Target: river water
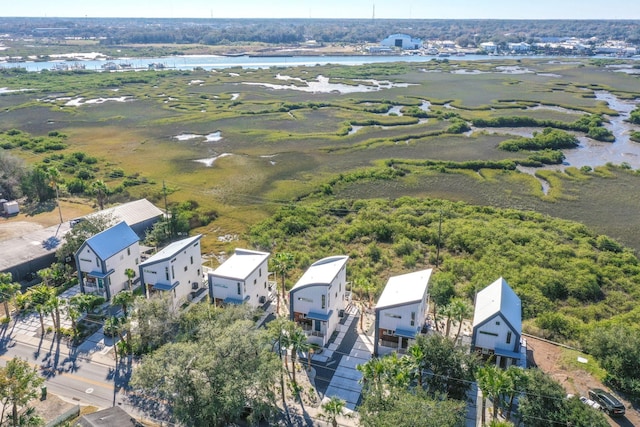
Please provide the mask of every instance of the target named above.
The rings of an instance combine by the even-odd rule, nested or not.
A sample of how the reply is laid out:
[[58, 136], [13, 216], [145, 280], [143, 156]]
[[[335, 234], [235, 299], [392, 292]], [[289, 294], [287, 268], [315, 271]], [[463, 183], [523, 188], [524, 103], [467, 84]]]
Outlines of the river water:
[[[67, 61], [60, 60], [56, 61], [36, 62], [31, 61], [12, 63], [0, 61], [0, 68], [20, 67], [32, 71], [51, 70], [62, 65], [67, 65], [71, 67], [75, 65], [82, 66], [87, 70], [102, 71], [104, 65], [108, 62], [112, 62], [117, 65], [125, 65], [127, 69], [143, 70], [149, 68], [150, 64], [161, 64], [166, 68], [185, 70], [191, 70], [198, 67], [208, 70], [238, 67], [247, 68], [261, 68], [322, 65], [330, 64], [349, 65], [360, 65], [378, 63], [403, 62], [425, 62], [434, 59], [441, 60], [446, 59], [433, 56], [403, 55], [386, 56], [368, 55], [336, 56], [287, 56], [259, 57], [245, 56], [233, 57], [210, 55], [189, 55], [185, 56], [152, 57], [148, 58], [120, 58], [113, 60], [99, 60]], [[548, 59], [556, 61], [563, 58], [540, 56], [506, 56], [464, 55], [445, 58], [450, 61], [507, 60], [530, 58], [537, 58]]]

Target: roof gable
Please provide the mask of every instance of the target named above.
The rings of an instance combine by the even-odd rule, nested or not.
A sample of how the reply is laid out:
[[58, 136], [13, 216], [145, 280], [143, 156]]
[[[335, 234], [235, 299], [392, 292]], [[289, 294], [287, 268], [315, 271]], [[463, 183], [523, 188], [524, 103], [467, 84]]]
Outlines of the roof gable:
[[344, 255], [338, 255], [324, 258], [312, 264], [305, 272], [292, 289], [293, 290], [298, 289], [302, 287], [314, 285], [327, 285], [331, 283], [339, 273], [346, 263], [349, 257]]
[[429, 281], [432, 269], [423, 270], [396, 276], [390, 277], [376, 305], [376, 310], [399, 305], [418, 302], [422, 300], [427, 291]]
[[[100, 259], [104, 260], [108, 259], [119, 252], [139, 241], [139, 239], [135, 232], [123, 221], [97, 234], [86, 240], [85, 245], [88, 245], [96, 254]], [[83, 249], [84, 244], [80, 249], [79, 252]]]
[[142, 266], [148, 265], [167, 260], [172, 258], [182, 251], [187, 249], [196, 242], [201, 239], [202, 235], [198, 235], [196, 236], [180, 240], [172, 243], [161, 250], [140, 264]]
[[267, 260], [270, 255], [270, 253], [237, 248], [234, 254], [219, 266], [212, 274], [215, 276], [244, 280], [263, 263]]
[[519, 297], [515, 293], [509, 286], [504, 278], [501, 277], [479, 292], [476, 297], [473, 324], [474, 328], [500, 312], [507, 322], [520, 333], [522, 326], [521, 302]]

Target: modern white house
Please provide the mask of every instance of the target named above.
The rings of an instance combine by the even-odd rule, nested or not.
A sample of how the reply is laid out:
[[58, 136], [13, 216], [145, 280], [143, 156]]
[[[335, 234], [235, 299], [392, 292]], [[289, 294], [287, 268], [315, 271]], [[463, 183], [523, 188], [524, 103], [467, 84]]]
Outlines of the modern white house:
[[513, 364], [521, 364], [523, 358], [521, 344], [522, 322], [522, 309], [520, 299], [509, 286], [504, 278], [500, 278], [479, 292], [476, 297], [473, 322], [473, 330], [471, 346], [472, 350], [477, 352], [480, 356], [487, 359], [494, 357], [497, 365], [503, 367], [507, 367]]
[[389, 352], [394, 350], [400, 353], [404, 352], [410, 343], [420, 331], [425, 322], [428, 311], [428, 283], [433, 269], [423, 270], [396, 276], [390, 277], [375, 307], [374, 356], [378, 356], [380, 352]]
[[[129, 268], [137, 275], [140, 256], [139, 239], [135, 232], [123, 221], [89, 238], [83, 243], [75, 254], [75, 258], [81, 291], [85, 293], [93, 293], [105, 297], [108, 301], [115, 295], [129, 286], [129, 279], [126, 272]], [[139, 278], [133, 278], [132, 284], [137, 282]]]
[[484, 42], [480, 44], [480, 48], [486, 52], [490, 54], [492, 54], [497, 53], [498, 47], [497, 43], [491, 42]]
[[174, 242], [164, 248], [143, 262], [139, 266], [140, 279], [145, 288], [147, 298], [161, 292], [169, 294], [175, 310], [187, 302], [190, 293], [199, 289], [202, 283], [202, 263], [200, 239], [203, 235], [198, 235]]
[[409, 35], [405, 34], [392, 34], [380, 42], [380, 45], [386, 47], [403, 49], [404, 50], [414, 50], [421, 49], [423, 44], [422, 39], [414, 38]]
[[272, 286], [269, 281], [268, 262], [270, 253], [237, 248], [234, 254], [212, 272], [208, 273], [209, 293], [212, 302], [217, 305], [228, 304], [239, 304], [246, 303], [255, 308], [264, 305], [269, 298]]
[[310, 342], [319, 344], [323, 346], [327, 344], [331, 336], [336, 329], [341, 316], [350, 302], [350, 292], [347, 292], [346, 267], [348, 256], [341, 255], [324, 258], [312, 264], [289, 292], [290, 300], [290, 319], [300, 325], [306, 333]]

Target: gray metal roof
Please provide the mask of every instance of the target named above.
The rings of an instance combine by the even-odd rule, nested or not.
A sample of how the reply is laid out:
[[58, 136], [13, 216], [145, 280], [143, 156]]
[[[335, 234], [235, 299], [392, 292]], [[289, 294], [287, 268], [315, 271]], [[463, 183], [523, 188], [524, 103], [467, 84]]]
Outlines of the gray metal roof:
[[117, 221], [124, 221], [131, 227], [139, 223], [146, 221], [150, 219], [159, 217], [163, 215], [162, 211], [146, 199], [138, 200], [111, 207], [98, 212], [86, 215], [87, 218], [98, 215], [103, 215], [112, 216]]
[[474, 312], [473, 327], [477, 325], [496, 314], [501, 313], [510, 324], [519, 332], [522, 328], [522, 323], [521, 319], [522, 313], [521, 303], [520, 299], [510, 287], [504, 278], [501, 277], [482, 290], [477, 294]]
[[201, 239], [202, 235], [200, 233], [199, 235], [180, 240], [172, 243], [161, 250], [140, 264], [140, 266], [145, 266], [174, 257], [177, 254], [190, 246], [196, 242]]
[[270, 253], [237, 248], [234, 254], [223, 263], [211, 274], [214, 276], [243, 280], [245, 279], [263, 263], [270, 255]]
[[391, 277], [388, 281], [375, 307], [377, 309], [421, 301], [426, 293], [432, 269], [427, 269]]
[[311, 265], [293, 287], [292, 290], [296, 290], [303, 287], [311, 285], [329, 285], [338, 274], [347, 261], [349, 257], [344, 255], [337, 256], [330, 256], [317, 261]]

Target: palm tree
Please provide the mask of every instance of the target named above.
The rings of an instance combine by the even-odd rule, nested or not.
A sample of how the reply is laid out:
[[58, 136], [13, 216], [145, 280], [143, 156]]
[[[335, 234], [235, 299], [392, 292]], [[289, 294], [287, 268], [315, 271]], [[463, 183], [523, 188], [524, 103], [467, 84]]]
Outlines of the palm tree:
[[106, 184], [102, 180], [98, 180], [93, 182], [91, 186], [93, 193], [96, 197], [100, 210], [103, 210], [105, 202], [108, 196], [109, 190]]
[[296, 383], [296, 378], [295, 374], [296, 370], [295, 364], [298, 353], [308, 351], [309, 345], [306, 334], [297, 326], [290, 335], [289, 340], [292, 350], [292, 368], [293, 380], [294, 386]]
[[496, 421], [500, 398], [503, 393], [508, 389], [508, 379], [504, 371], [495, 365], [489, 365], [479, 368], [476, 374], [477, 383], [483, 394], [482, 416], [484, 425], [484, 410], [486, 397], [487, 398], [491, 399], [493, 405], [492, 415], [492, 419]]
[[125, 271], [125, 275], [127, 276], [128, 280], [128, 290], [131, 291], [132, 289], [132, 281], [136, 274], [136, 273], [133, 269], [129, 268], [128, 267]]
[[473, 312], [473, 308], [468, 302], [461, 298], [453, 298], [450, 303], [452, 317], [458, 322], [458, 329], [455, 336], [454, 341], [456, 343], [460, 335], [464, 319], [470, 317]]
[[[272, 260], [272, 268], [281, 276], [282, 280], [282, 297], [283, 301], [285, 300], [286, 284], [286, 276], [289, 271], [294, 267], [294, 258], [293, 254], [285, 252], [276, 253], [276, 254]], [[277, 301], [276, 313], [279, 313], [280, 298], [278, 296]], [[277, 288], [276, 293], [277, 295]]]
[[326, 403], [322, 404], [321, 409], [322, 410], [321, 417], [325, 419], [330, 422], [333, 427], [337, 427], [337, 417], [340, 416], [345, 415], [344, 411], [346, 407], [346, 402], [343, 400], [333, 395]]
[[47, 304], [46, 311], [51, 314], [52, 320], [54, 327], [55, 333], [59, 335], [61, 330], [60, 315], [60, 309], [62, 305], [63, 301], [54, 292], [49, 298], [46, 304]]
[[367, 391], [371, 391], [376, 395], [379, 400], [382, 396], [382, 377], [384, 373], [385, 365], [381, 358], [373, 358], [363, 364], [357, 365], [356, 369], [362, 373], [362, 377], [359, 381], [363, 384], [363, 389]]
[[447, 304], [446, 306], [441, 309], [440, 314], [446, 317], [446, 324], [444, 334], [444, 336], [448, 338], [450, 333], [451, 323], [453, 316], [453, 309], [451, 305], [452, 304]]
[[52, 268], [44, 268], [37, 271], [37, 274], [45, 285], [49, 286], [51, 285], [54, 278], [54, 272]]
[[128, 308], [132, 306], [136, 298], [133, 293], [129, 290], [125, 290], [118, 293], [112, 299], [112, 305], [121, 305], [123, 310], [124, 317], [127, 318], [128, 316]]
[[31, 288], [26, 292], [25, 297], [27, 306], [33, 309], [38, 313], [41, 326], [41, 330], [43, 335], [45, 334], [44, 319], [44, 315], [49, 313], [50, 307], [51, 309], [50, 300], [54, 297], [56, 297], [54, 288], [41, 284]]
[[517, 395], [526, 388], [528, 381], [528, 377], [524, 369], [514, 365], [510, 365], [505, 372], [507, 379], [506, 393], [507, 395], [507, 407], [506, 420], [510, 420], [514, 400], [516, 395]]
[[408, 367], [417, 381], [419, 388], [422, 389], [423, 385], [424, 372], [425, 366], [424, 360], [425, 354], [424, 349], [419, 345], [415, 344], [408, 348], [407, 357], [404, 359], [407, 361]]
[[7, 318], [10, 319], [11, 317], [9, 308], [9, 304], [20, 291], [21, 287], [20, 284], [12, 281], [12, 273], [0, 273], [0, 300], [4, 305], [4, 310]]
[[76, 306], [69, 301], [66, 306], [67, 310], [67, 314], [71, 322], [71, 326], [74, 338], [78, 335], [78, 327], [77, 322], [80, 317], [82, 313]]

